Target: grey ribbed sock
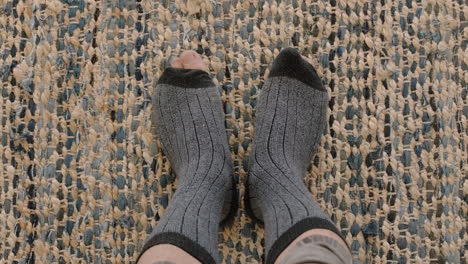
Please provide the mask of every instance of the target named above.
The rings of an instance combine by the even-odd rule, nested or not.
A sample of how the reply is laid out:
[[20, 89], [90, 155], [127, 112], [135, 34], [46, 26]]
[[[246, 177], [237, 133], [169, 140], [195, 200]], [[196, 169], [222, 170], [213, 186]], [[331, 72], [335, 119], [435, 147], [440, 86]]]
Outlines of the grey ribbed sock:
[[146, 249], [159, 244], [172, 244], [184, 250], [203, 263], [218, 263], [217, 244], [219, 222], [226, 216], [232, 197], [232, 162], [224, 125], [224, 119], [221, 98], [207, 71], [174, 68], [170, 67], [166, 69], [158, 81], [153, 100], [153, 107], [154, 121], [165, 152], [169, 159], [178, 179], [177, 189], [164, 214], [151, 234], [146, 240], [141, 256]]
[[327, 214], [321, 209], [304, 184], [303, 179], [305, 173], [318, 144], [326, 124], [326, 113], [328, 101], [328, 95], [312, 65], [306, 62], [295, 49], [287, 48], [280, 52], [274, 62], [268, 78], [263, 86], [256, 111], [255, 124], [255, 132], [250, 160], [250, 171], [247, 183], [247, 208], [257, 220], [265, 222], [267, 263], [273, 263], [279, 255], [293, 240], [306, 231], [315, 228], [323, 228], [331, 230], [341, 236], [340, 232]]

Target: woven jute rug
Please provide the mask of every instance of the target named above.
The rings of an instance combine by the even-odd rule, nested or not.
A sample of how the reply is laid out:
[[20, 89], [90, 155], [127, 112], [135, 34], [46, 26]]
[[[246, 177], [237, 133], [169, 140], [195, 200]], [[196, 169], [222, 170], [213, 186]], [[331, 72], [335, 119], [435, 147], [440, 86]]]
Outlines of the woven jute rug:
[[[0, 263], [134, 263], [145, 238], [157, 224], [176, 190], [177, 179], [162, 151], [151, 121], [151, 98], [155, 84], [171, 57], [186, 49], [194, 49], [203, 55], [223, 99], [226, 123], [239, 191], [242, 199], [254, 126], [252, 116], [271, 62], [283, 47], [294, 47], [312, 60], [330, 95], [327, 128], [305, 180], [313, 196], [338, 225], [351, 247], [355, 263], [466, 263], [468, 194], [467, 163], [468, 3], [463, 0], [372, 0], [268, 0], [233, 1], [210, 0], [117, 1], [53, 0], [0, 0], [0, 156]], [[245, 215], [243, 201], [233, 223], [219, 233], [219, 250], [225, 263], [260, 263], [264, 255], [264, 231]]]

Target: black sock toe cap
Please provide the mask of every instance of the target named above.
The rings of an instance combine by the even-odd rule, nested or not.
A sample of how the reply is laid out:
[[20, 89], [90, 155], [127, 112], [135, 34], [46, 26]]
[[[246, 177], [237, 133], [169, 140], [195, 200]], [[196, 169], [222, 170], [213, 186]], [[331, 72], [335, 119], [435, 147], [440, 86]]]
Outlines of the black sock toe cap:
[[308, 85], [317, 90], [326, 91], [322, 84], [321, 80], [313, 66], [302, 58], [297, 49], [291, 48], [284, 48], [275, 59], [268, 77], [285, 76], [296, 79]]
[[185, 69], [181, 68], [167, 67], [159, 79], [157, 84], [166, 84], [186, 88], [202, 88], [215, 86], [208, 72], [202, 70], [196, 69]]

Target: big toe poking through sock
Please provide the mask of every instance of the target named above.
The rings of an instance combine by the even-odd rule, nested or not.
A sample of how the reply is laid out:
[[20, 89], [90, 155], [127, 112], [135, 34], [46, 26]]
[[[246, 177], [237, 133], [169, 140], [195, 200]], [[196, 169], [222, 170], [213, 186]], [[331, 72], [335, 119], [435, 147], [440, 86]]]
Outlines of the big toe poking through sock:
[[247, 205], [252, 216], [265, 223], [267, 263], [273, 263], [281, 252], [298, 236], [308, 230], [316, 228], [329, 229], [340, 235], [339, 231], [329, 217], [314, 200], [304, 184], [303, 177], [320, 140], [321, 136], [326, 124], [326, 113], [328, 101], [328, 94], [316, 72], [310, 63], [306, 62], [295, 49], [289, 48], [282, 51], [274, 61], [269, 75], [261, 91], [255, 119], [255, 132], [251, 157], [250, 171], [247, 182]]

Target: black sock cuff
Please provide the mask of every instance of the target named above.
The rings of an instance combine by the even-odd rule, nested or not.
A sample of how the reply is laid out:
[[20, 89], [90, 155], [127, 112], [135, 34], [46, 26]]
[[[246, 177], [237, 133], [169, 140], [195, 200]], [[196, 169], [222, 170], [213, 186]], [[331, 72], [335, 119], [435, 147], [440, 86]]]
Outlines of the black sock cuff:
[[209, 254], [207, 250], [200, 245], [189, 238], [179, 233], [173, 232], [165, 232], [156, 235], [152, 237], [146, 242], [137, 259], [135, 263], [137, 263], [140, 258], [146, 250], [154, 246], [162, 244], [170, 244], [178, 247], [185, 251], [191, 255], [199, 261], [204, 264], [217, 264], [213, 256]]
[[308, 85], [315, 89], [322, 91], [326, 91], [322, 84], [321, 80], [313, 66], [302, 58], [297, 49], [291, 48], [284, 48], [275, 59], [272, 66], [268, 77], [284, 76], [296, 79]]
[[158, 84], [166, 84], [179, 87], [188, 88], [200, 88], [211, 87], [215, 86], [208, 72], [202, 70], [196, 69], [186, 69], [180, 68], [168, 67], [163, 73], [158, 80]]
[[327, 229], [334, 232], [342, 238], [345, 242], [349, 250], [349, 247], [336, 226], [331, 222], [325, 219], [317, 217], [310, 217], [302, 220], [295, 224], [291, 227], [285, 232], [276, 240], [267, 254], [266, 261], [267, 264], [273, 264], [281, 253], [298, 237], [305, 232], [309, 230], [318, 228], [323, 229]]

